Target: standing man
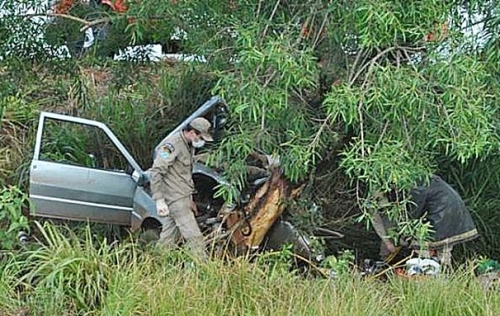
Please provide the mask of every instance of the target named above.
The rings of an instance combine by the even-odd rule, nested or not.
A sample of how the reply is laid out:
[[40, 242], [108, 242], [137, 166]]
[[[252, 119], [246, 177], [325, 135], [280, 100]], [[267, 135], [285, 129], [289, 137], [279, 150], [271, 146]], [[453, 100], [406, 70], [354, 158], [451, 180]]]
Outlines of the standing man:
[[[450, 265], [451, 261], [451, 252], [455, 244], [463, 243], [477, 237], [478, 233], [472, 218], [463, 201], [457, 192], [447, 183], [438, 176], [431, 176], [430, 183], [420, 185], [409, 192], [410, 196], [410, 202], [407, 208], [408, 213], [410, 217], [415, 219], [424, 217], [432, 225], [433, 233], [431, 236], [432, 240], [424, 245], [431, 250], [435, 251], [440, 263], [444, 265]], [[390, 222], [386, 215], [377, 211], [372, 217], [374, 229], [382, 240], [381, 247], [381, 257], [385, 258], [392, 253], [396, 252], [396, 248], [388, 233], [389, 229], [393, 228], [395, 224]], [[378, 195], [380, 207], [389, 203], [387, 197]]]
[[152, 168], [150, 169], [151, 175], [151, 186], [153, 197], [155, 201], [158, 215], [167, 218], [166, 222], [161, 231], [159, 243], [169, 248], [177, 245], [181, 236], [185, 241], [187, 246], [192, 253], [199, 258], [205, 258], [205, 244], [193, 212], [197, 211], [196, 205], [191, 197], [195, 190], [192, 173], [195, 148], [202, 148], [206, 141], [214, 141], [210, 132], [211, 124], [204, 118], [200, 117], [192, 120], [188, 126], [181, 131], [163, 140], [157, 149]]

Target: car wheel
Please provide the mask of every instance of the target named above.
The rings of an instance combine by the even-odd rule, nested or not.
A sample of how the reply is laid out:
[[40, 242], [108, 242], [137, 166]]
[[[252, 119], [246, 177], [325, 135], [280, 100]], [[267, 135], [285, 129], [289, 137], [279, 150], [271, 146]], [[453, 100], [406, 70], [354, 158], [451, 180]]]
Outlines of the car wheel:
[[141, 232], [138, 239], [140, 243], [145, 244], [150, 244], [155, 242], [159, 240], [160, 236], [160, 233], [158, 228], [146, 228], [141, 231]]
[[265, 237], [263, 245], [264, 250], [277, 250], [282, 249], [283, 246], [287, 244], [293, 244], [293, 252], [297, 257], [297, 262], [305, 262], [310, 261], [312, 257], [311, 248], [307, 239], [290, 223], [286, 221], [278, 220], [271, 228]]

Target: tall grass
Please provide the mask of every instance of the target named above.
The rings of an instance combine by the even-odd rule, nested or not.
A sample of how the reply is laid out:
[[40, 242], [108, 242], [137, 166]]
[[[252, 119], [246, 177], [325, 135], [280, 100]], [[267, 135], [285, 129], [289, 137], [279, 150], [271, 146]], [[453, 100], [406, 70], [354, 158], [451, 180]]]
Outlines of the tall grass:
[[452, 273], [433, 278], [411, 280], [394, 277], [385, 282], [369, 278], [362, 279], [354, 274], [349, 274], [333, 279], [306, 276], [288, 272], [271, 273], [269, 266], [247, 261], [243, 258], [228, 261], [211, 260], [206, 263], [196, 262], [180, 250], [167, 252], [154, 248], [140, 250], [131, 243], [112, 245], [92, 234], [89, 229], [84, 230], [85, 237], [47, 224], [39, 228], [43, 237], [40, 243], [20, 254], [7, 256], [2, 259], [0, 290], [0, 315], [24, 314], [35, 315], [276, 315], [498, 315], [500, 308], [500, 295], [494, 290], [484, 290], [468, 268]]
[[28, 157], [30, 136], [27, 132], [28, 127], [33, 123], [36, 111], [37, 104], [31, 104], [26, 102], [19, 96], [10, 96], [8, 97], [0, 98], [0, 127], [0, 185], [13, 184], [12, 178], [17, 174], [21, 173], [18, 169], [22, 169], [25, 164]]
[[391, 282], [391, 288], [390, 293], [396, 298], [393, 314], [399, 309], [402, 315], [420, 315], [424, 316], [429, 315], [497, 315], [500, 311], [500, 297], [496, 291], [492, 290], [485, 290], [477, 280], [471, 275], [464, 272], [460, 272], [436, 279], [418, 280], [410, 282], [396, 279]]

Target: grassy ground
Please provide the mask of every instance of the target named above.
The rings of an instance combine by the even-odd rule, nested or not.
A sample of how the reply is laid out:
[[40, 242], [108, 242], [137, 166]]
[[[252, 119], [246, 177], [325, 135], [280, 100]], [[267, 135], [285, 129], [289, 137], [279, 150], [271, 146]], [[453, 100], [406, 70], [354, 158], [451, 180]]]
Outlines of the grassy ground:
[[41, 241], [33, 244], [23, 251], [4, 255], [1, 262], [2, 276], [0, 283], [0, 315], [255, 315], [497, 315], [500, 311], [500, 296], [496, 289], [484, 290], [472, 272], [472, 268], [464, 268], [459, 271], [443, 273], [439, 277], [409, 280], [401, 277], [393, 277], [384, 282], [373, 278], [361, 278], [349, 272], [334, 279], [306, 276], [289, 272], [289, 266], [280, 254], [269, 256], [265, 263], [258, 260], [252, 263], [242, 258], [229, 261], [211, 260], [206, 263], [197, 263], [180, 251], [165, 252], [154, 248], [141, 249], [131, 242], [112, 245], [96, 237], [88, 228], [78, 233], [46, 224], [41, 230]]

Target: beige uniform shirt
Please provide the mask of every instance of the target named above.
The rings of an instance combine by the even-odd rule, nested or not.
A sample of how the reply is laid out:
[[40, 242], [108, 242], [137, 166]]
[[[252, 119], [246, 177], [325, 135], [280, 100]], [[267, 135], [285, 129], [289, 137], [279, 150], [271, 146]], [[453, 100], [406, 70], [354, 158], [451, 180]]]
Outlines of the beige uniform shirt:
[[164, 198], [168, 204], [193, 194], [195, 190], [192, 174], [194, 150], [187, 142], [184, 138], [181, 131], [164, 140], [159, 147], [152, 168], [150, 169], [151, 175], [151, 187], [154, 200]]

